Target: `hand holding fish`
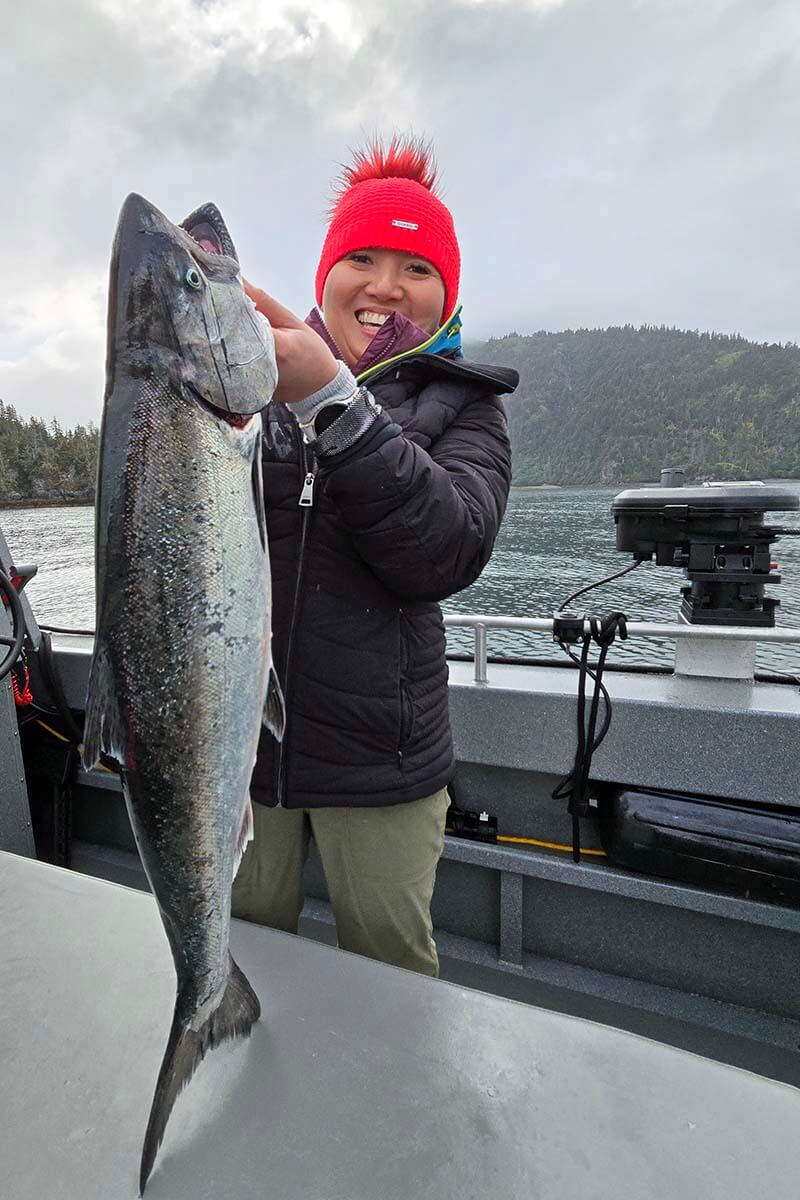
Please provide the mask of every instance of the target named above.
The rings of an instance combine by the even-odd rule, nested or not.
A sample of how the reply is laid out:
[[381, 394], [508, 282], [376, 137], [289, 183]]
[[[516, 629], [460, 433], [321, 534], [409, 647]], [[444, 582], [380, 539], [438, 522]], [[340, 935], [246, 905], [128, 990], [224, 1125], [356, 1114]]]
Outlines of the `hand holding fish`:
[[333, 380], [340, 367], [327, 345], [313, 329], [268, 294], [243, 279], [244, 290], [255, 306], [269, 321], [274, 337], [279, 380], [273, 399], [279, 402], [290, 405], [308, 397]]

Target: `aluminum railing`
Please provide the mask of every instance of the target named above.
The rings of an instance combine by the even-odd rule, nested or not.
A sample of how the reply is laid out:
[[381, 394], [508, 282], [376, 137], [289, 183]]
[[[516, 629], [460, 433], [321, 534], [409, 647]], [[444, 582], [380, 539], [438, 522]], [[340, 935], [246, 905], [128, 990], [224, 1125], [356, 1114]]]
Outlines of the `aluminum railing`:
[[[800, 644], [800, 629], [777, 627], [772, 628], [762, 627], [699, 625], [637, 621], [627, 621], [628, 636], [680, 640], [703, 640]], [[488, 631], [492, 629], [553, 634], [553, 618], [529, 618], [487, 614], [462, 614], [448, 613], [443, 616], [447, 628], [472, 628], [474, 633], [475, 682], [487, 682], [487, 659]], [[588, 634], [588, 617], [584, 629]]]

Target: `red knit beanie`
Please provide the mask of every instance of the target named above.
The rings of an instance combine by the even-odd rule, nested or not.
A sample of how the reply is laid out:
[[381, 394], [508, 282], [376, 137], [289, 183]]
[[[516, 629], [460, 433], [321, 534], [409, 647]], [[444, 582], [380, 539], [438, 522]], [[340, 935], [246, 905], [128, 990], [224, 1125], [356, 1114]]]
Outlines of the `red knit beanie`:
[[457, 304], [460, 272], [460, 252], [451, 214], [435, 193], [436, 167], [429, 146], [415, 139], [394, 138], [386, 151], [378, 141], [354, 155], [353, 165], [345, 168], [316, 273], [316, 301], [321, 308], [325, 282], [332, 267], [350, 252], [372, 247], [396, 250], [427, 259], [440, 271], [445, 288], [443, 320], [450, 316]]

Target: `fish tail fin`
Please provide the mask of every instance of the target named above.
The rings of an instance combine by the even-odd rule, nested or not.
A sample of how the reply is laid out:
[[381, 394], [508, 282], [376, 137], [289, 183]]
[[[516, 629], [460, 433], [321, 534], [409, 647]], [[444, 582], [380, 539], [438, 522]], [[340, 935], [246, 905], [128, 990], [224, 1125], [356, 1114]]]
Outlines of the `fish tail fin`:
[[226, 1040], [248, 1035], [253, 1024], [260, 1016], [259, 1001], [247, 978], [229, 955], [229, 975], [221, 1000], [199, 1028], [193, 1029], [179, 1018], [177, 1006], [156, 1085], [141, 1156], [139, 1194], [143, 1195], [171, 1112], [178, 1095], [190, 1080], [209, 1049]]

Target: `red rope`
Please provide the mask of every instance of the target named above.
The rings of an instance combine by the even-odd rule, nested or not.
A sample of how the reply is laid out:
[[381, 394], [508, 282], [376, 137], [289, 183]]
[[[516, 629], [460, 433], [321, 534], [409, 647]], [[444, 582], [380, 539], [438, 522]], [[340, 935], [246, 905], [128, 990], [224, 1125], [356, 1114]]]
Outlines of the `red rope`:
[[11, 675], [11, 683], [14, 699], [17, 706], [24, 707], [33, 703], [33, 695], [30, 689], [29, 682], [29, 672], [27, 666], [22, 665], [22, 684], [21, 688], [15, 671]]

